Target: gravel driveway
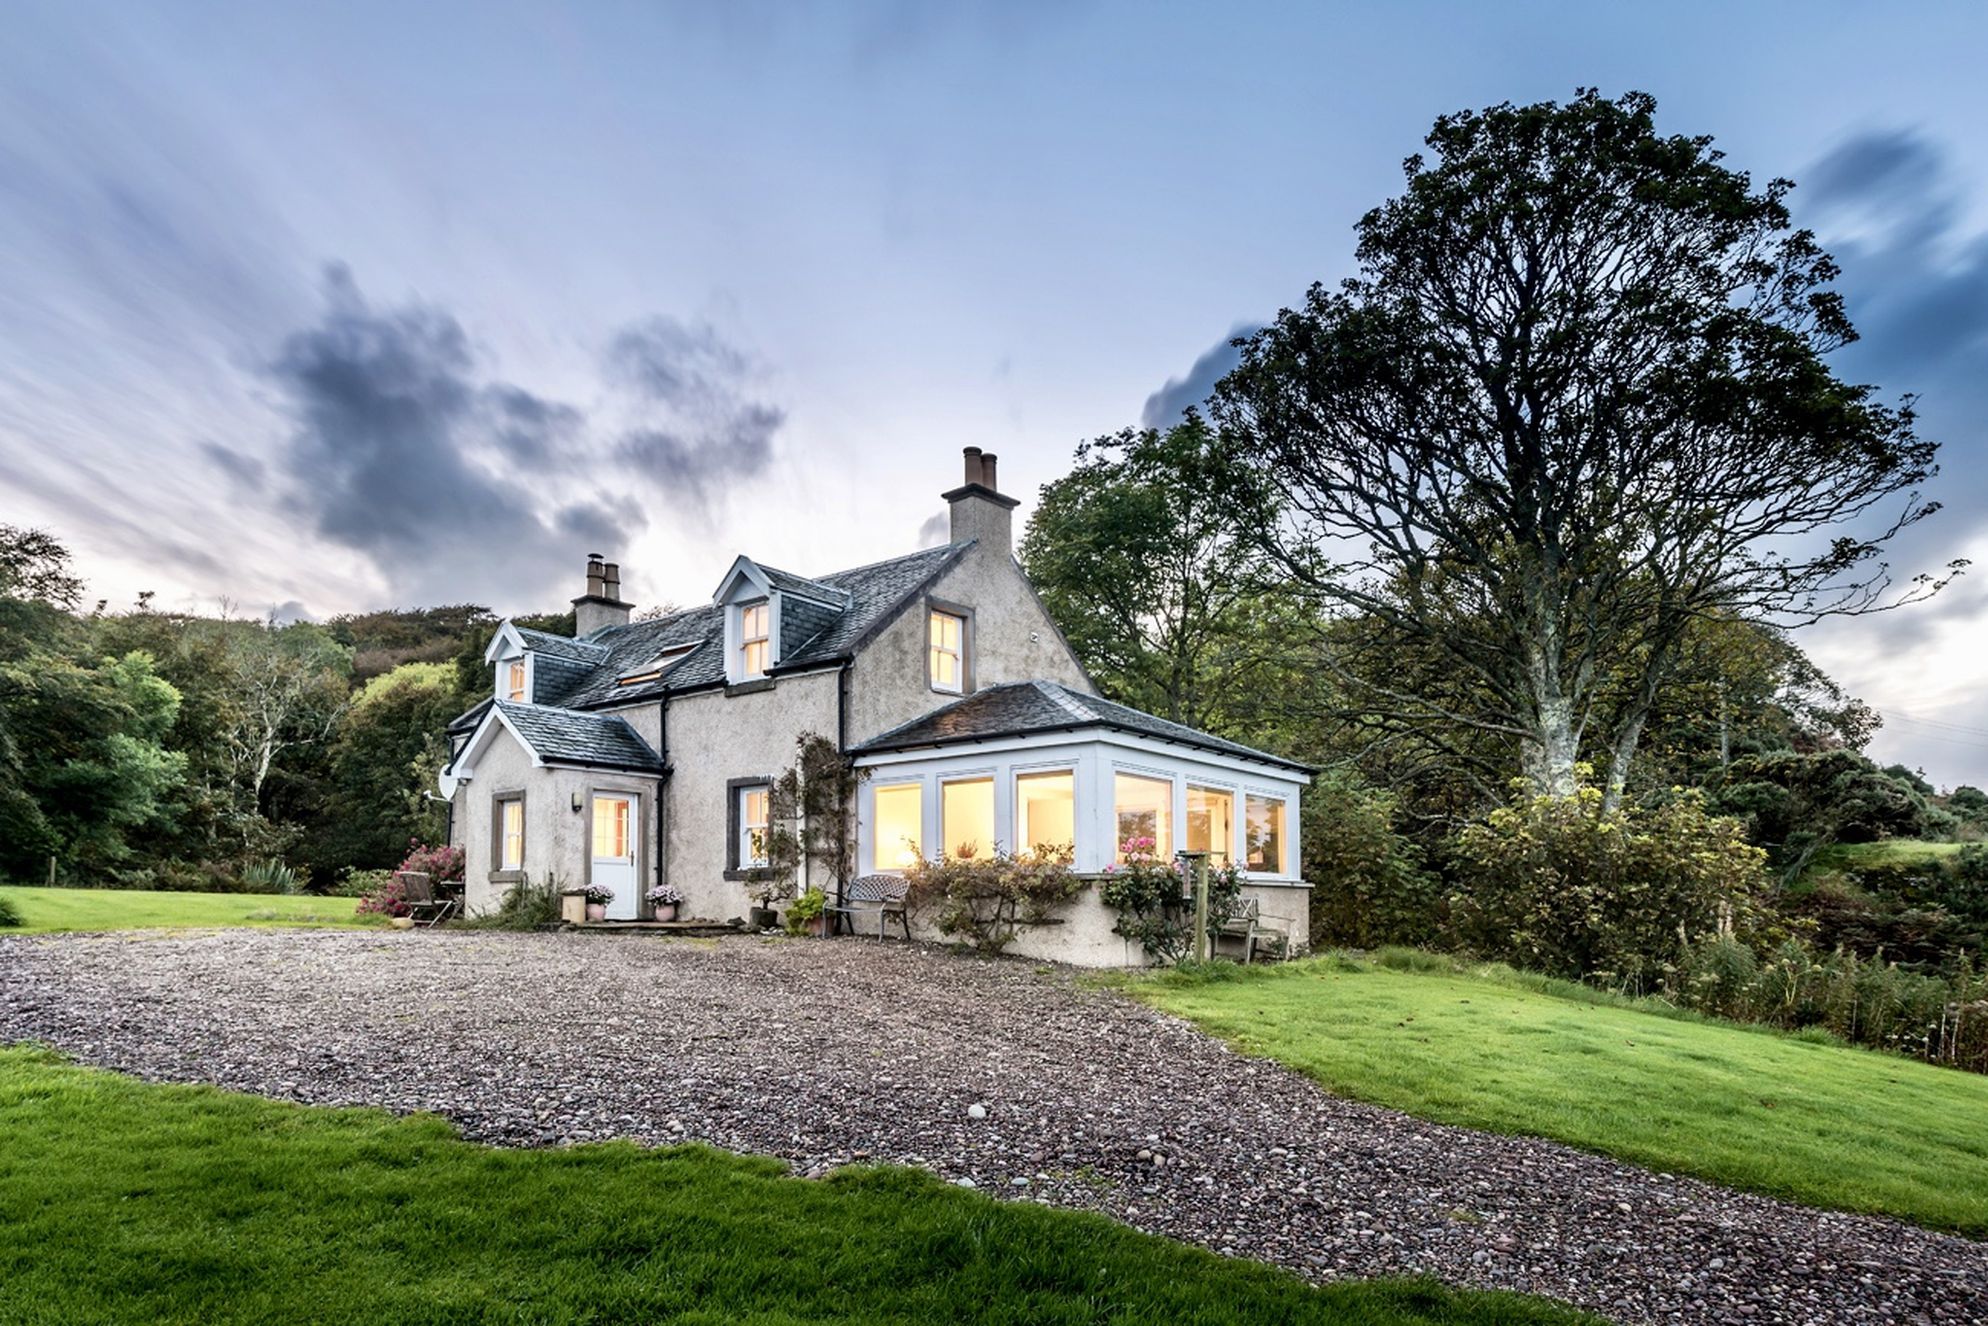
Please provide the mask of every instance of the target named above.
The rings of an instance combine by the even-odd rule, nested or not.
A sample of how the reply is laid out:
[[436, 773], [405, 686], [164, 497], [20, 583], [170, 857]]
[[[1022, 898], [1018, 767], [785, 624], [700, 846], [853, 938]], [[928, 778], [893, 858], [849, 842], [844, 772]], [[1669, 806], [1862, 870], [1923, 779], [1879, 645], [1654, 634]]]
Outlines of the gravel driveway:
[[1066, 971], [878, 943], [425, 932], [235, 932], [0, 938], [0, 1040], [48, 1040], [81, 1060], [159, 1080], [203, 1081], [298, 1101], [436, 1111], [485, 1142], [533, 1145], [622, 1136], [663, 1143], [695, 1137], [732, 1150], [778, 1154], [809, 1175], [860, 1158], [917, 1164], [985, 1190], [1103, 1212], [1143, 1229], [1288, 1266], [1315, 1279], [1420, 1272], [1460, 1284], [1547, 1293], [1625, 1321], [1988, 1322], [1988, 1246], [1878, 1219], [1823, 1213], [1649, 1172], [1555, 1145], [1432, 1124], [1334, 1097], [1300, 1076], [1241, 1056], [1177, 1020], [1082, 986]]

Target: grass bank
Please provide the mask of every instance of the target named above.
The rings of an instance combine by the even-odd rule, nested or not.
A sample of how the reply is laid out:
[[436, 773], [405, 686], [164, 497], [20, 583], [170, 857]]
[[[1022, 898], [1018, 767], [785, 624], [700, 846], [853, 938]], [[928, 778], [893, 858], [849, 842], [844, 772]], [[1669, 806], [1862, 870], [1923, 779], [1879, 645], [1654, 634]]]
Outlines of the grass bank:
[[1824, 1207], [1891, 1215], [1932, 1227], [1988, 1236], [1988, 1079], [1830, 1041], [1713, 1021], [1499, 968], [1460, 968], [1432, 954], [1382, 954], [1383, 964], [1332, 957], [1268, 968], [1132, 979], [1126, 987], [1149, 1003], [1192, 1020], [1239, 1047], [1306, 1073], [1337, 1093], [1448, 1123], [1552, 1139], [1647, 1166]]
[[12, 904], [24, 924], [0, 930], [0, 935], [39, 932], [119, 930], [137, 928], [198, 928], [252, 925], [273, 926], [352, 926], [383, 923], [379, 916], [356, 916], [357, 899], [295, 895], [258, 895], [0, 886], [0, 899]]
[[693, 1147], [651, 1152], [624, 1143], [516, 1152], [464, 1143], [438, 1120], [293, 1106], [206, 1088], [163, 1087], [65, 1064], [46, 1051], [0, 1048], [0, 1249], [0, 1320], [49, 1323], [420, 1322], [644, 1323], [819, 1322], [1143, 1323], [1545, 1324], [1585, 1320], [1551, 1303], [1505, 1295], [1465, 1294], [1426, 1284], [1345, 1284], [1318, 1290], [1274, 1268], [1217, 1257], [1090, 1216], [970, 1194], [913, 1171], [870, 1168], [814, 1183], [785, 1176], [776, 1164]]

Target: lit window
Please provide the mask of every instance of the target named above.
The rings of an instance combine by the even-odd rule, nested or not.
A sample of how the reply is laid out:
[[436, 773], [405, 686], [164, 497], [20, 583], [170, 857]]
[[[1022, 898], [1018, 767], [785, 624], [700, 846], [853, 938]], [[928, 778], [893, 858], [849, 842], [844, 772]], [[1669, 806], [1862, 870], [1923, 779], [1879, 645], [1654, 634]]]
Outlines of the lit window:
[[1226, 864], [1232, 855], [1234, 838], [1235, 797], [1231, 792], [1190, 785], [1187, 790], [1187, 800], [1185, 834], [1187, 851], [1207, 851], [1213, 864]]
[[1114, 802], [1117, 838], [1117, 859], [1122, 862], [1128, 854], [1148, 855], [1164, 859], [1172, 856], [1172, 783], [1167, 780], [1120, 773], [1115, 776]]
[[593, 829], [593, 855], [596, 860], [625, 860], [630, 856], [629, 837], [631, 801], [625, 798], [597, 797], [594, 802]]
[[914, 782], [880, 786], [875, 789], [875, 808], [873, 868], [880, 871], [905, 869], [921, 860], [920, 843], [923, 833], [923, 784]]
[[738, 793], [738, 832], [737, 857], [740, 868], [759, 868], [769, 865], [770, 789], [764, 786], [741, 788]]
[[507, 698], [511, 703], [527, 703], [527, 668], [524, 659], [510, 661], [507, 670]]
[[958, 615], [934, 610], [929, 615], [929, 660], [930, 684], [934, 689], [952, 693], [962, 693], [964, 688], [963, 648], [964, 644], [964, 619]]
[[1074, 844], [1074, 775], [1068, 771], [1020, 774], [1016, 781], [1017, 850], [1038, 853], [1069, 850]]
[[1249, 870], [1277, 874], [1285, 874], [1285, 801], [1270, 797], [1251, 795], [1246, 798], [1246, 850], [1245, 865]]
[[523, 869], [524, 856], [524, 804], [522, 799], [513, 798], [500, 801], [500, 828], [499, 869], [512, 871]]
[[742, 606], [740, 613], [740, 633], [743, 677], [757, 677], [765, 675], [771, 663], [770, 648], [770, 606], [765, 600]]
[[942, 843], [947, 859], [984, 858], [992, 855], [994, 847], [994, 785], [991, 778], [948, 782], [943, 785], [942, 806]]

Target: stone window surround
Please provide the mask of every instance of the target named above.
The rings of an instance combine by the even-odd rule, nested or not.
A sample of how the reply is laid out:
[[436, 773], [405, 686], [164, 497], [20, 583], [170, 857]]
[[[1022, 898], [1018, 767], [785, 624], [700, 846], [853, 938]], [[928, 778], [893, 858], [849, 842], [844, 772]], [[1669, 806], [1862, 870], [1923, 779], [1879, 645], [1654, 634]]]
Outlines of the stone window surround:
[[727, 842], [723, 878], [729, 881], [746, 881], [754, 868], [742, 866], [739, 857], [740, 831], [740, 793], [749, 789], [763, 787], [770, 790], [776, 779], [772, 774], [730, 779], [726, 784], [727, 809], [726, 814], [726, 832]]
[[[514, 884], [523, 882], [527, 875], [524, 864], [530, 841], [529, 826], [529, 808], [526, 789], [520, 787], [496, 792], [491, 795], [491, 828], [489, 881], [500, 884]], [[515, 801], [520, 807], [521, 830], [520, 843], [520, 861], [517, 868], [506, 869], [503, 860], [503, 826], [504, 806]]]

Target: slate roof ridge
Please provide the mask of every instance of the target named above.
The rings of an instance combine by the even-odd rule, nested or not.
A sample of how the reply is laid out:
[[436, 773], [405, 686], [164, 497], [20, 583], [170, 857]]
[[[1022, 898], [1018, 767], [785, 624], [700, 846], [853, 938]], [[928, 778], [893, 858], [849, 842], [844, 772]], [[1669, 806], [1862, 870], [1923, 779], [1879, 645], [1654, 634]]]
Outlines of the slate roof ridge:
[[1081, 721], [1097, 721], [1099, 717], [1097, 711], [1091, 708], [1088, 703], [1093, 697], [1081, 696], [1058, 683], [1048, 679], [1036, 679], [1033, 684], [1067, 712]]

